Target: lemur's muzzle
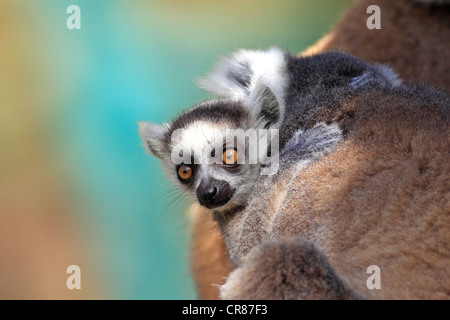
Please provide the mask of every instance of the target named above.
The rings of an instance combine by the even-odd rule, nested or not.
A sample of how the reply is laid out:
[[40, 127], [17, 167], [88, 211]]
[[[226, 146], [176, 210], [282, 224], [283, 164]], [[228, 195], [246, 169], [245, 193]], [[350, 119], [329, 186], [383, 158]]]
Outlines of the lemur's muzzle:
[[196, 191], [197, 198], [200, 204], [210, 209], [216, 208], [224, 205], [233, 197], [235, 190], [231, 188], [228, 182], [221, 180], [210, 179], [212, 180], [202, 181]]

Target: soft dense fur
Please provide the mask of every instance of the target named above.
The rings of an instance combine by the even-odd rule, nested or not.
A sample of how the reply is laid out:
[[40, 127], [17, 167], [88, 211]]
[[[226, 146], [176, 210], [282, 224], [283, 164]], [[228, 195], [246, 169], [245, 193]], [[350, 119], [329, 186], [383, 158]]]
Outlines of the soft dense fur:
[[297, 299], [330, 299], [334, 300], [351, 299], [363, 299], [346, 284], [338, 277], [321, 250], [316, 247], [313, 243], [295, 238], [287, 238], [264, 242], [249, 253], [241, 267], [231, 274], [226, 283], [221, 289], [222, 296], [231, 299], [286, 299], [290, 300]]
[[[318, 116], [339, 122], [341, 128], [349, 134], [329, 155], [305, 168], [285, 169], [267, 185], [261, 178], [254, 193], [265, 195], [261, 198], [254, 197], [245, 211], [232, 217], [216, 217], [223, 231], [232, 260], [237, 268], [223, 288], [222, 298], [263, 298], [280, 299], [294, 296], [277, 289], [276, 278], [269, 280], [276, 289], [265, 293], [267, 282], [256, 281], [266, 275], [252, 271], [243, 281], [242, 273], [257, 269], [263, 262], [256, 259], [253, 250], [266, 257], [274, 250], [273, 243], [265, 254], [260, 252], [268, 239], [280, 239], [296, 237], [298, 246], [305, 241], [313, 242], [328, 259], [338, 276], [336, 281], [349, 284], [357, 294], [367, 298], [400, 299], [441, 299], [450, 297], [450, 247], [450, 216], [450, 141], [450, 99], [446, 94], [420, 86], [395, 89], [391, 93], [384, 90], [369, 90], [349, 99], [344, 99], [332, 108], [318, 112]], [[366, 285], [366, 268], [371, 265], [381, 266], [382, 290], [367, 290]], [[295, 275], [302, 266], [296, 263], [295, 257], [285, 252], [294, 260], [285, 262]], [[295, 298], [318, 298], [316, 294], [300, 291]], [[268, 274], [281, 272], [275, 263], [272, 270]], [[293, 276], [291, 285], [302, 287]], [[328, 268], [321, 263], [315, 268]], [[244, 296], [242, 291], [254, 293]], [[285, 244], [276, 250], [285, 250]], [[334, 297], [324, 293], [323, 298]], [[246, 259], [247, 253], [254, 258]]]
[[[450, 68], [450, 63], [448, 53], [448, 41], [450, 34], [448, 8], [438, 6], [426, 8], [407, 0], [391, 1], [360, 1], [350, 8], [333, 30], [303, 54], [307, 55], [333, 49], [338, 49], [352, 53], [372, 62], [383, 62], [388, 64], [396, 70], [402, 78], [408, 81], [415, 79], [421, 79], [448, 89], [450, 88], [449, 79], [447, 73]], [[223, 244], [220, 239], [214, 238], [215, 247], [210, 241], [199, 240], [198, 234], [216, 232], [217, 227], [213, 223], [201, 224], [198, 219], [193, 231], [194, 237], [192, 246], [193, 257], [191, 261], [194, 277], [196, 281], [199, 297], [209, 299], [217, 298], [217, 287], [210, 284], [221, 284], [231, 270]], [[369, 30], [364, 27], [367, 16], [365, 10], [369, 4], [379, 5], [382, 11], [382, 30]], [[381, 192], [386, 185], [382, 178], [380, 186], [369, 194]], [[310, 180], [314, 178], [314, 171], [310, 168], [308, 176]], [[210, 259], [211, 255], [223, 258], [219, 261], [215, 259]], [[322, 194], [327, 192], [328, 187], [321, 190]], [[217, 273], [218, 265], [224, 267]], [[343, 158], [336, 159], [344, 164]], [[355, 202], [358, 198], [358, 193], [354, 197]], [[347, 165], [352, 169], [352, 162]], [[327, 194], [327, 199], [333, 196]], [[394, 248], [391, 253], [395, 254]]]

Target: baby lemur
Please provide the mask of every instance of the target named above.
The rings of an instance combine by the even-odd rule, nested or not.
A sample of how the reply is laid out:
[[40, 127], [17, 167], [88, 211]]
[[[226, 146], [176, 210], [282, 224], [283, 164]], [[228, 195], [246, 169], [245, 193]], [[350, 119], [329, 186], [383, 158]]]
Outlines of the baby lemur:
[[[279, 150], [283, 150], [283, 162], [289, 161], [288, 157], [306, 164], [322, 157], [342, 138], [341, 130], [334, 124], [320, 123], [314, 119], [317, 108], [332, 103], [336, 99], [344, 95], [354, 94], [368, 86], [391, 87], [399, 85], [400, 81], [393, 71], [382, 65], [369, 65], [354, 57], [337, 52], [302, 58], [292, 56], [278, 48], [272, 48], [266, 51], [240, 51], [220, 62], [212, 74], [199, 82], [202, 87], [216, 94], [220, 99], [203, 102], [183, 113], [170, 123], [159, 125], [139, 122], [139, 131], [146, 148], [155, 156], [161, 159], [164, 168], [169, 177], [184, 190], [194, 195], [200, 204], [217, 212], [245, 207], [254, 186], [261, 173], [271, 175], [279, 169]], [[231, 134], [242, 129], [241, 140]], [[260, 157], [254, 161], [250, 160], [255, 153]], [[257, 139], [249, 139], [252, 132]]]
[[[354, 57], [338, 52], [325, 53], [306, 57], [294, 57], [278, 48], [265, 51], [240, 51], [222, 61], [212, 73], [201, 82], [202, 87], [218, 95], [218, 99], [202, 103], [183, 113], [170, 123], [161, 126], [145, 123], [139, 125], [140, 134], [148, 150], [160, 159], [168, 175], [187, 192], [195, 195], [202, 206], [208, 208], [219, 225], [231, 261], [235, 269], [221, 288], [222, 299], [331, 299], [448, 297], [450, 287], [448, 281], [448, 232], [449, 130], [450, 98], [446, 93], [423, 86], [404, 85], [392, 70], [384, 66], [368, 64]], [[255, 135], [268, 144], [256, 163], [248, 161], [253, 150], [248, 135], [243, 139], [230, 136], [230, 129], [256, 130]], [[377, 292], [366, 288], [366, 268], [373, 264], [381, 266], [384, 287]], [[277, 170], [261, 174], [266, 168], [274, 166]]]

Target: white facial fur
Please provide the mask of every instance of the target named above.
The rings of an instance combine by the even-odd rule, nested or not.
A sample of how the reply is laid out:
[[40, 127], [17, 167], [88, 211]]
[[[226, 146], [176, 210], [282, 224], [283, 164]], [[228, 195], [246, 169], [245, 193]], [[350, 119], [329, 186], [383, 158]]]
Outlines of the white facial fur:
[[[246, 161], [238, 166], [237, 170], [228, 170], [219, 164], [211, 164], [211, 153], [214, 148], [216, 149], [216, 158], [222, 158], [224, 140], [228, 129], [234, 129], [225, 123], [220, 124], [203, 121], [196, 121], [187, 127], [179, 130], [176, 134], [172, 136], [171, 144], [174, 149], [172, 149], [172, 158], [180, 159], [177, 156], [180, 150], [186, 151], [190, 149], [195, 158], [194, 163], [196, 164], [193, 176], [194, 181], [192, 185], [186, 185], [180, 182], [177, 176], [176, 167], [176, 163], [173, 163], [173, 159], [169, 161], [171, 165], [165, 165], [166, 172], [172, 180], [178, 184], [184, 190], [191, 194], [195, 197], [196, 191], [201, 182], [214, 179], [228, 182], [231, 188], [236, 190], [231, 200], [227, 203], [215, 210], [223, 210], [244, 204], [250, 193], [260, 173], [261, 164], [250, 164]], [[239, 156], [245, 158], [247, 153], [246, 146], [240, 145], [237, 151], [243, 150], [242, 155], [238, 152]]]

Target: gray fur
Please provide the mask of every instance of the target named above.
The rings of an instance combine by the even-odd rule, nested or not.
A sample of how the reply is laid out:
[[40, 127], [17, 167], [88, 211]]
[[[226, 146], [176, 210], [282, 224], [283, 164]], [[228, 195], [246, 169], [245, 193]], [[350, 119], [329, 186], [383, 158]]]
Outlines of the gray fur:
[[144, 148], [150, 152], [154, 156], [162, 160], [166, 152], [163, 143], [164, 138], [168, 130], [168, 125], [166, 124], [160, 125], [152, 124], [145, 122], [138, 122], [138, 127], [140, 136], [144, 145]]

